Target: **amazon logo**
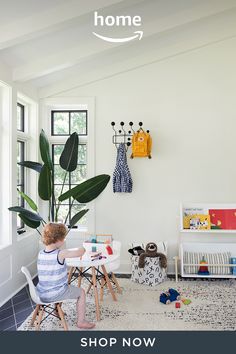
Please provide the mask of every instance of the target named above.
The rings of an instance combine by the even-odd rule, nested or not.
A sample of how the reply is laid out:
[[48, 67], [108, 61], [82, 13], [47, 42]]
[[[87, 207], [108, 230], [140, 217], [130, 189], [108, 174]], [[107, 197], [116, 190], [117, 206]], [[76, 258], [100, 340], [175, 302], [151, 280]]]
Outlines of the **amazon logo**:
[[[98, 15], [98, 11], [94, 11], [94, 26], [106, 26], [110, 27], [117, 26], [127, 26], [132, 27], [130, 26], [138, 27], [142, 25], [140, 16], [133, 16], [125, 15], [115, 16], [109, 15], [105, 17], [102, 15]], [[117, 38], [107, 37], [100, 34], [96, 32], [92, 32], [96, 37], [100, 39], [108, 42], [117, 43], [123, 43], [131, 41], [137, 39], [141, 40], [143, 36], [143, 31], [134, 31], [133, 34], [127, 37], [121, 38]]]

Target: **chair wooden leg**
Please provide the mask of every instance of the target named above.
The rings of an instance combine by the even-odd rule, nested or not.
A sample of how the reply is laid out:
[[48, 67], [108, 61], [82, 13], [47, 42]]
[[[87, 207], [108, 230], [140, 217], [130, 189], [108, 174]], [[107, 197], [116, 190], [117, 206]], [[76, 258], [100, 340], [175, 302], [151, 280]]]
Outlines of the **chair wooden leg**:
[[90, 285], [89, 285], [87, 290], [86, 293], [88, 294], [90, 291], [93, 285], [91, 282]]
[[40, 330], [40, 326], [43, 318], [44, 312], [44, 308], [43, 306], [39, 306], [39, 315], [37, 321], [37, 323], [35, 327], [38, 332]]
[[103, 277], [101, 280], [100, 296], [100, 301], [103, 301], [104, 289], [104, 287], [105, 281]]
[[70, 284], [72, 278], [73, 270], [74, 272], [74, 267], [71, 267], [68, 274], [68, 284]]
[[111, 276], [113, 281], [114, 282], [116, 287], [119, 294], [122, 294], [122, 290], [118, 282], [116, 277], [115, 276], [113, 272], [111, 272]]
[[[81, 287], [82, 277], [80, 274], [78, 277], [78, 287]], [[83, 267], [80, 267], [80, 271], [83, 272]]]
[[106, 280], [107, 284], [108, 287], [114, 301], [118, 301], [117, 300], [115, 293], [113, 289], [108, 275], [106, 269], [104, 265], [100, 266], [102, 267], [102, 270]]
[[95, 301], [96, 311], [96, 315], [97, 321], [100, 321], [100, 311], [98, 295], [97, 289], [97, 285], [96, 272], [94, 267], [92, 267], [92, 277], [94, 293]]
[[40, 307], [40, 305], [36, 305], [36, 307], [33, 313], [32, 318], [30, 324], [32, 326], [33, 326], [37, 316], [38, 316]]
[[62, 323], [63, 327], [65, 331], [68, 331], [68, 326], [64, 316], [64, 313], [61, 308], [61, 304], [57, 304], [57, 308], [58, 314]]

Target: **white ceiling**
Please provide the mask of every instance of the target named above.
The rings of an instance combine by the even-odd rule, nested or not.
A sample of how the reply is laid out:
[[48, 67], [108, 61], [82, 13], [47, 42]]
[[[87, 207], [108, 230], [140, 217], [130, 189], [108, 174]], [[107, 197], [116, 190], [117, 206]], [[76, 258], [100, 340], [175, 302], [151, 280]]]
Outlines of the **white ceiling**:
[[[110, 76], [128, 70], [206, 45], [236, 36], [236, 0], [100, 0], [10, 0], [6, 1], [0, 0], [0, 60], [11, 68], [13, 81], [20, 83], [25, 82], [39, 89], [40, 96], [48, 96]], [[95, 37], [92, 33], [95, 29], [93, 22], [93, 17], [96, 10], [103, 15], [139, 15], [143, 18], [141, 28], [102, 27], [96, 28], [99, 33], [103, 35], [117, 37], [132, 35], [135, 30], [144, 30], [144, 35], [141, 41], [135, 40], [126, 44], [112, 43], [105, 42]]]

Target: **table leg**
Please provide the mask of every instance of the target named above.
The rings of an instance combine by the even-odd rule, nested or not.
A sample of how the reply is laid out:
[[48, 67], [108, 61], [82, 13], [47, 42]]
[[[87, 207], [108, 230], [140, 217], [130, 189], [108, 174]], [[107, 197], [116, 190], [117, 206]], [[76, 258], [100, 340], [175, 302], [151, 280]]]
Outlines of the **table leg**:
[[[81, 274], [79, 274], [78, 279], [78, 287], [82, 287], [81, 286], [82, 277]], [[80, 272], [83, 272], [83, 267], [80, 267]]]
[[98, 295], [97, 288], [97, 283], [95, 267], [92, 267], [92, 277], [94, 293], [95, 301], [96, 311], [96, 315], [97, 321], [100, 321], [100, 311]]
[[104, 265], [100, 266], [102, 267], [102, 270], [106, 280], [107, 284], [108, 287], [114, 301], [118, 301], [117, 300], [115, 293], [113, 289], [108, 275], [106, 269]]
[[100, 296], [100, 301], [103, 301], [104, 288], [105, 282], [104, 278], [102, 276], [101, 281]]

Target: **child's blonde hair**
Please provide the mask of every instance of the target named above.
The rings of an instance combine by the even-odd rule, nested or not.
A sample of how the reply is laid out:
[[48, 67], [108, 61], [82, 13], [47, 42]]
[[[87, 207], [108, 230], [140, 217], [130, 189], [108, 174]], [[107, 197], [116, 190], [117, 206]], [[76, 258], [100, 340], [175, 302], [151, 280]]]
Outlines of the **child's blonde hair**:
[[67, 233], [67, 229], [65, 225], [61, 223], [48, 223], [48, 224], [44, 226], [43, 233], [43, 242], [45, 245], [49, 245], [58, 242], [56, 241], [61, 241], [65, 239]]

